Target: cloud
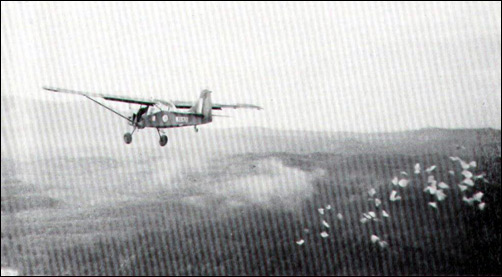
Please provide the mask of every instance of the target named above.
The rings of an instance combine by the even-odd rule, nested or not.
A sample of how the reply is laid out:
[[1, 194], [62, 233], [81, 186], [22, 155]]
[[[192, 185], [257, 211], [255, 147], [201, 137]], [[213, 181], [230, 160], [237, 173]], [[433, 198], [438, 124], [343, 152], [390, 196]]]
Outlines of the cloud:
[[[278, 158], [269, 158], [256, 161], [243, 160], [213, 178], [210, 173], [202, 182], [194, 185], [197, 189], [194, 195], [187, 196], [185, 202], [201, 205], [201, 203], [209, 203], [218, 198], [219, 203], [224, 203], [230, 207], [235, 207], [251, 205], [259, 205], [265, 207], [277, 207], [292, 208], [300, 202], [312, 196], [314, 189], [312, 185], [312, 180], [324, 173], [317, 171], [312, 173], [286, 166]], [[245, 170], [246, 166], [250, 170]]]

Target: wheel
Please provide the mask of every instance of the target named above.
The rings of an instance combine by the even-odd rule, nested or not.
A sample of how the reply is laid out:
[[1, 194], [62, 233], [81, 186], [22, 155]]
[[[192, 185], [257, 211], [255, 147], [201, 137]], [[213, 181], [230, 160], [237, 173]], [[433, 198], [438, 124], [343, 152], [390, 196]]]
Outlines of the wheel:
[[161, 135], [160, 138], [159, 142], [160, 146], [164, 146], [166, 145], [168, 141], [168, 137], [165, 135]]
[[130, 133], [125, 133], [124, 136], [124, 141], [126, 144], [130, 144], [132, 141], [132, 134]]

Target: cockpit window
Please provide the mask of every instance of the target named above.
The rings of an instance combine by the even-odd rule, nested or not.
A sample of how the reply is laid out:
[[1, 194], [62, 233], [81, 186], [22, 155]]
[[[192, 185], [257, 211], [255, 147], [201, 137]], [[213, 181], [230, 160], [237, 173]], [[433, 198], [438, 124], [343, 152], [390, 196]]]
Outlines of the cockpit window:
[[164, 111], [169, 111], [174, 109], [175, 108], [174, 104], [168, 101], [160, 101], [156, 103], [156, 107], [157, 106]]
[[157, 113], [162, 110], [156, 105], [154, 105], [150, 107], [147, 114], [149, 115], [152, 114]]
[[161, 102], [157, 102], [155, 105], [151, 106], [149, 110], [148, 109], [148, 114], [153, 114], [162, 111], [169, 111], [173, 110], [174, 106], [173, 104], [168, 102], [163, 101]]

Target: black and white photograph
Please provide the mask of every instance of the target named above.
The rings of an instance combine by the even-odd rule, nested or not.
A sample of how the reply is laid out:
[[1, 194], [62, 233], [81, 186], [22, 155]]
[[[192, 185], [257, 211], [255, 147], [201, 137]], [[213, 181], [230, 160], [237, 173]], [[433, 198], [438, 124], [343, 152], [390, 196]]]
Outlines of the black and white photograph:
[[501, 143], [501, 2], [327, 2], [307, 1], [99, 2], [1, 1], [1, 276], [47, 275], [104, 276], [249, 276], [364, 276], [411, 275], [490, 276], [502, 274]]

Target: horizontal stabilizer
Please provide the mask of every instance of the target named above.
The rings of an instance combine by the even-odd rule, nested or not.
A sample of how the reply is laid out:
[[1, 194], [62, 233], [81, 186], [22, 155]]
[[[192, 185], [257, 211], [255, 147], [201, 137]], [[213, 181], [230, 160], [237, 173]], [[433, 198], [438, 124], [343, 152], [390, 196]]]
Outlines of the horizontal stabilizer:
[[211, 115], [214, 117], [224, 117], [228, 118], [233, 117], [228, 115], [213, 114]]

